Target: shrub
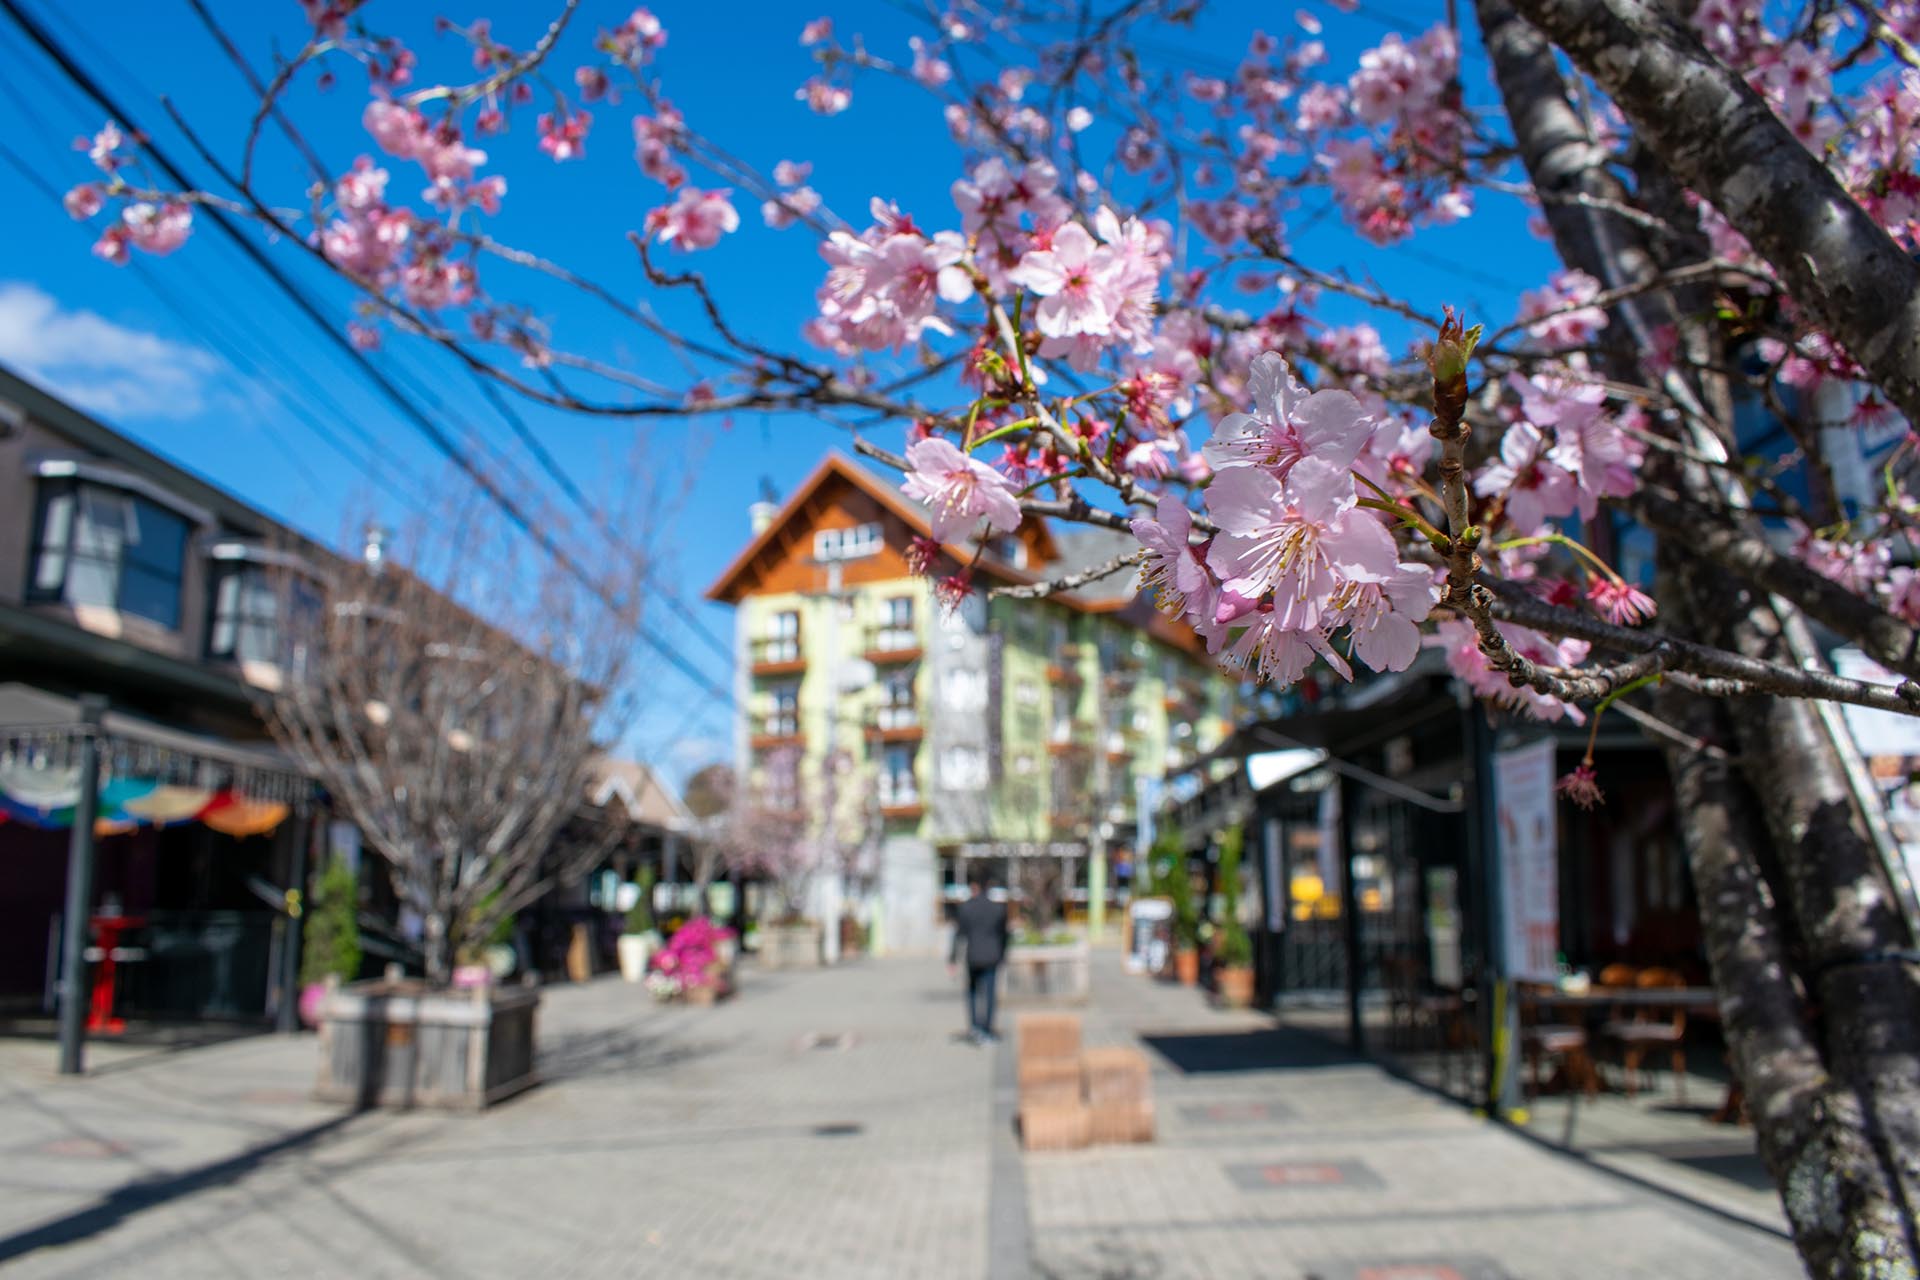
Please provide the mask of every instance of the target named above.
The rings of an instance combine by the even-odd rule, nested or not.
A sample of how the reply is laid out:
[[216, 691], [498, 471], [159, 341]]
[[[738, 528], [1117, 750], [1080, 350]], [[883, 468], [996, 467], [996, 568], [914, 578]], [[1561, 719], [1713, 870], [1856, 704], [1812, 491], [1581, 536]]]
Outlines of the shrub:
[[346, 983], [359, 976], [362, 955], [357, 920], [358, 898], [357, 876], [343, 857], [333, 856], [314, 883], [305, 914], [301, 976], [303, 984], [321, 984], [331, 975]]

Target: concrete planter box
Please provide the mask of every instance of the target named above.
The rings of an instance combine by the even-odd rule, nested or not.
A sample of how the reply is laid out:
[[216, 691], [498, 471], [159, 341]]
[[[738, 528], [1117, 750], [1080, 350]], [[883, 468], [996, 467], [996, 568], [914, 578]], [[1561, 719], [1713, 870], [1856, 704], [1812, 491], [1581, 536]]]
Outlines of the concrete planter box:
[[1003, 995], [1009, 1003], [1055, 1003], [1084, 1004], [1090, 996], [1090, 945], [1083, 939], [1066, 943], [1039, 945], [1014, 945], [1009, 948], [1005, 957]]
[[821, 927], [812, 921], [795, 924], [762, 925], [758, 932], [758, 962], [765, 969], [794, 969], [819, 967], [822, 963], [821, 940]]
[[536, 988], [483, 986], [464, 991], [432, 991], [419, 983], [380, 980], [331, 989], [321, 1007], [319, 1075], [314, 1094], [320, 1100], [364, 1107], [425, 1107], [478, 1110], [534, 1085], [535, 1021], [540, 998]]

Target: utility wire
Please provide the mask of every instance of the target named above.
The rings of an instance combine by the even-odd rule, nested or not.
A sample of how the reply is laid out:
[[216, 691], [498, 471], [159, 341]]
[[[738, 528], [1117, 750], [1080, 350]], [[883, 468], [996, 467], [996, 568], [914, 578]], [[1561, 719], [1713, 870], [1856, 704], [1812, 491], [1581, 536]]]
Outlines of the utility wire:
[[[241, 349], [237, 340], [213, 324], [211, 315], [195, 315], [178, 294], [138, 259], [127, 264], [145, 288], [186, 327], [216, 349], [241, 375], [268, 392], [299, 421], [362, 474], [405, 506], [412, 508], [416, 497], [395, 483], [391, 474], [397, 467], [376, 465], [375, 457], [358, 455], [324, 422], [313, 413], [280, 375], [289, 374], [304, 382], [310, 394], [330, 410], [338, 423], [357, 435], [375, 456], [382, 450], [380, 444], [303, 369], [287, 369], [267, 347], [266, 352], [278, 371], [267, 369]], [[0, 157], [31, 186], [64, 211], [63, 195], [18, 154], [0, 143]], [[53, 136], [49, 122], [39, 114], [11, 80], [0, 80], [0, 90], [23, 115], [43, 142]], [[302, 462], [292, 459], [311, 485], [315, 483]], [[276, 447], [285, 448], [284, 442], [274, 437]]]
[[[301, 288], [219, 209], [205, 204], [201, 210], [337, 349], [353, 361], [393, 407], [469, 479], [512, 523], [583, 587], [596, 592], [601, 586], [572, 556], [529, 518], [522, 506], [468, 456], [451, 437], [360, 352]], [[146, 139], [145, 149], [156, 165], [184, 191], [198, 189], [135, 118], [71, 56], [59, 40], [15, 0], [0, 0], [0, 7], [76, 86], [112, 117]], [[649, 626], [640, 624], [638, 636], [701, 689], [727, 703], [732, 703], [732, 692], [711, 679]]]

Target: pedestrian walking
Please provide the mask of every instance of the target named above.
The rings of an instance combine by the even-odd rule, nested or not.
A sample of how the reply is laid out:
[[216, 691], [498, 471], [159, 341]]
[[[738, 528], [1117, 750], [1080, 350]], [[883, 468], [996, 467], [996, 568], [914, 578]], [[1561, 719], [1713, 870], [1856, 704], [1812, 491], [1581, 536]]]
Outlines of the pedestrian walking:
[[998, 970], [1006, 949], [1008, 932], [1007, 913], [1004, 904], [994, 902], [990, 895], [991, 876], [981, 867], [970, 874], [971, 896], [957, 908], [949, 965], [949, 974], [957, 974], [961, 953], [965, 952], [969, 1025], [968, 1040], [977, 1045], [999, 1039], [993, 1030], [995, 994]]

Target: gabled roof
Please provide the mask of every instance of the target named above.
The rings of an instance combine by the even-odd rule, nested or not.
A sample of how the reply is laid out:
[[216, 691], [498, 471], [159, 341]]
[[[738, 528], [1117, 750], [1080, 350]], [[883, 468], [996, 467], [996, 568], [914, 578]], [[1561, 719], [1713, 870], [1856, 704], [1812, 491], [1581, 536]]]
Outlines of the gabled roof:
[[[896, 487], [839, 451], [831, 451], [704, 593], [706, 599], [736, 604], [743, 595], [752, 569], [764, 559], [778, 555], [785, 527], [800, 519], [810, 503], [830, 485], [845, 484], [857, 489], [919, 536], [932, 537], [924, 507], [907, 499]], [[1030, 516], [1021, 526], [1031, 560], [1046, 567], [1043, 572], [1018, 568], [985, 554], [976, 563], [977, 571], [1007, 583], [1024, 584], [1094, 565], [1131, 545], [1125, 534], [1102, 530], [1077, 530], [1056, 540], [1045, 520]], [[1078, 592], [1057, 592], [1048, 599], [1082, 613], [1115, 615], [1158, 639], [1199, 655], [1205, 649], [1190, 627], [1157, 611], [1151, 599], [1137, 590], [1137, 573], [1126, 572], [1092, 584]], [[971, 548], [943, 543], [943, 552], [956, 563], [967, 564], [974, 558]]]
[[[760, 532], [743, 549], [704, 593], [706, 599], [736, 603], [746, 571], [776, 546], [783, 530], [830, 484], [840, 483], [853, 486], [922, 537], [933, 536], [924, 508], [906, 499], [899, 490], [841, 452], [832, 450], [788, 498]], [[1044, 564], [1058, 558], [1058, 548], [1044, 521], [1030, 519], [1022, 524], [1031, 558]], [[1031, 571], [1018, 569], [994, 557], [982, 555], [976, 567], [987, 575], [1018, 583], [1034, 582], [1042, 576]], [[956, 563], [967, 564], [972, 558], [972, 550], [953, 544], [943, 544], [943, 549]]]
[[671, 830], [680, 830], [692, 824], [692, 816], [676, 792], [649, 766], [640, 762], [604, 756], [597, 758], [592, 767], [594, 778], [590, 785], [589, 798], [594, 806], [604, 808], [616, 798], [620, 801], [631, 820]]

